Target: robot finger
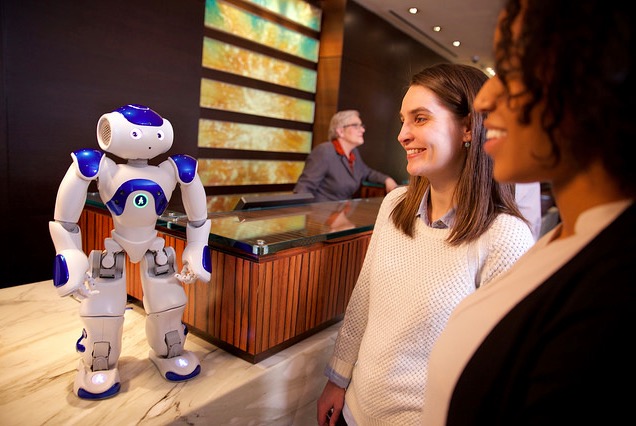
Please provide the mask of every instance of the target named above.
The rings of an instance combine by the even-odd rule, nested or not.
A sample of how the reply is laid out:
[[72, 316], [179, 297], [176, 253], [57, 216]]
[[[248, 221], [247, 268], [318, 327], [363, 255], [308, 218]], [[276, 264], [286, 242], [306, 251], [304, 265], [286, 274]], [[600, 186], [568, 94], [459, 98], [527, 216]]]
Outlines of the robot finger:
[[182, 269], [181, 273], [174, 274], [176, 278], [183, 283], [187, 284], [191, 284], [195, 282], [196, 280], [196, 276], [192, 271], [188, 264], [186, 263], [185, 263]]
[[79, 286], [77, 290], [76, 297], [77, 299], [82, 300], [90, 297], [96, 294], [99, 294], [99, 290], [96, 290], [95, 279], [86, 273], [85, 281], [83, 286]]

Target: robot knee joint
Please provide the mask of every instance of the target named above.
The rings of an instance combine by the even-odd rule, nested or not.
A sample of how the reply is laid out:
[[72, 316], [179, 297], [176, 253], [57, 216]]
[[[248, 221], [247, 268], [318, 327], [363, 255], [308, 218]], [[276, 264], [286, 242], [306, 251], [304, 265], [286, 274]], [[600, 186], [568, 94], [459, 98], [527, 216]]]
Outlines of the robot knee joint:
[[169, 332], [165, 335], [165, 341], [167, 348], [167, 358], [171, 358], [180, 355], [183, 351], [183, 345], [180, 337], [178, 332], [173, 330]]
[[173, 251], [163, 249], [156, 252], [149, 252], [146, 254], [147, 268], [148, 275], [152, 277], [157, 277], [175, 274], [175, 257]]
[[93, 349], [91, 371], [101, 371], [109, 369], [108, 361], [108, 357], [110, 353], [110, 344], [107, 342], [95, 342]]
[[91, 263], [91, 276], [95, 278], [99, 277], [113, 279], [121, 278], [123, 274], [125, 259], [125, 253], [123, 252], [114, 253], [95, 250], [91, 252], [89, 259]]

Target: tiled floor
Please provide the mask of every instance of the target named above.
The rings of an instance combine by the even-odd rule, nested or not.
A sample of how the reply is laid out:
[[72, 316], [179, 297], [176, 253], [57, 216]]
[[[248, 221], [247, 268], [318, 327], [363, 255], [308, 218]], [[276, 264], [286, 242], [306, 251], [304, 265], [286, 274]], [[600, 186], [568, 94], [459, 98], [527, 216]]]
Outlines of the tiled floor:
[[252, 364], [215, 347], [211, 343], [190, 334], [185, 348], [195, 352], [201, 361], [202, 373], [191, 381], [180, 383], [168, 382], [162, 378], [148, 357], [149, 348], [145, 338], [145, 312], [134, 304], [125, 314], [123, 345], [119, 365], [122, 387], [120, 393], [112, 398], [99, 401], [88, 401], [77, 398], [72, 391], [79, 357], [74, 348], [82, 328], [79, 316], [79, 305], [74, 299], [58, 297], [50, 281], [0, 289], [0, 409], [2, 426], [59, 425], [257, 425], [306, 426], [315, 425], [315, 402], [326, 381], [321, 371], [331, 353], [340, 322], [257, 364]]

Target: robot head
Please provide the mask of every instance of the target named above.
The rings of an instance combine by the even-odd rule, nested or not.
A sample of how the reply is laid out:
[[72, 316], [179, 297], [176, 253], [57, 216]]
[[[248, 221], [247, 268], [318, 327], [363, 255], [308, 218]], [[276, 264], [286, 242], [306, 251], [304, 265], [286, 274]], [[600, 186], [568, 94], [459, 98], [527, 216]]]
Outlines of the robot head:
[[171, 123], [149, 108], [138, 104], [130, 104], [121, 107], [114, 111], [101, 116], [97, 125], [97, 137], [100, 148], [105, 151], [125, 159], [150, 159], [168, 151], [172, 145], [174, 135]]

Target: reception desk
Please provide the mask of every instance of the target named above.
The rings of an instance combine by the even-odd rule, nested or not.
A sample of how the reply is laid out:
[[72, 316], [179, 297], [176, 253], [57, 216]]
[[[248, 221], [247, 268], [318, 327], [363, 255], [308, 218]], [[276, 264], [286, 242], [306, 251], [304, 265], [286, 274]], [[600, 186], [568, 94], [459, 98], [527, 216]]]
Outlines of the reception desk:
[[[219, 347], [252, 363], [257, 363], [341, 320], [362, 265], [382, 197], [251, 210], [208, 213], [212, 223], [210, 237], [212, 274], [210, 282], [199, 282], [184, 286], [188, 301], [183, 320], [192, 332]], [[108, 237], [113, 226], [112, 220], [96, 194], [90, 194], [80, 221], [84, 250], [103, 249], [103, 240]], [[166, 239], [166, 244], [175, 248], [179, 264], [185, 245], [185, 227], [188, 220], [182, 212], [168, 210], [160, 219], [157, 226], [160, 236]], [[127, 261], [127, 289], [130, 296], [138, 301], [142, 300], [142, 290], [138, 266]]]

